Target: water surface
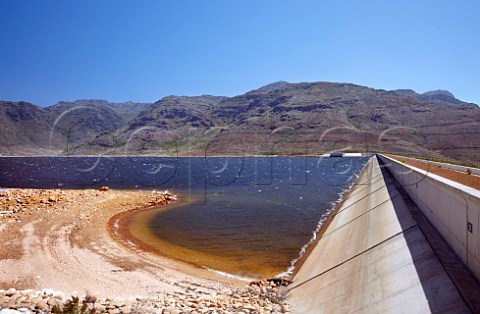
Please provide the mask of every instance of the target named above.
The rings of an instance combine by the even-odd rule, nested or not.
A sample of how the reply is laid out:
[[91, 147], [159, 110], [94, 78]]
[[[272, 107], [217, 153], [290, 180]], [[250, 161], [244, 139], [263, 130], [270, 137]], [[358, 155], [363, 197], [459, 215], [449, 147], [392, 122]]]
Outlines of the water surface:
[[350, 186], [368, 158], [275, 157], [226, 157], [204, 158], [144, 157], [57, 157], [15, 158], [0, 158], [0, 186], [9, 187], [62, 188], [96, 188], [102, 185], [108, 185], [113, 188], [168, 189], [181, 197], [178, 203], [157, 209], [140, 213], [130, 218], [129, 229], [133, 236], [153, 247], [160, 253], [203, 267], [243, 277], [256, 278], [271, 277], [286, 272], [299, 256], [302, 249], [311, 239], [320, 222], [334, 206], [344, 191]]

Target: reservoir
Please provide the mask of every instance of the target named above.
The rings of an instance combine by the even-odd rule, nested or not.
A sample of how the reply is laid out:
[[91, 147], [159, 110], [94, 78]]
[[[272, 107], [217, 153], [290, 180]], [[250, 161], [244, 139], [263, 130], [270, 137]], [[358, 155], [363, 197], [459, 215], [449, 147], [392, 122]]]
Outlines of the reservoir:
[[367, 157], [341, 158], [301, 157], [268, 157], [55, 157], [10, 157], [0, 158], [0, 187], [61, 188], [75, 189], [94, 188], [104, 185], [119, 189], [132, 189], [165, 190], [178, 195], [179, 200], [167, 206], [138, 212], [128, 217], [127, 229], [136, 241], [144, 243], [158, 253], [179, 260], [228, 275], [251, 279], [272, 277], [290, 273], [295, 263], [322, 223], [340, 200], [343, 193], [348, 190], [367, 161]]

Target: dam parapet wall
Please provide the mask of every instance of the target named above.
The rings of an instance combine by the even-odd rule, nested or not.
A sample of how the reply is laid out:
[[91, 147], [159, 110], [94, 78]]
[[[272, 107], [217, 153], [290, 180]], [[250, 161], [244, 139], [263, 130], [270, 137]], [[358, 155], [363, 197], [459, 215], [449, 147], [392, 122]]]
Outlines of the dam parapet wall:
[[444, 239], [476, 279], [480, 282], [480, 232], [479, 228], [480, 222], [480, 191], [456, 182], [408, 165], [383, 155], [378, 155], [383, 167], [386, 167], [393, 176], [402, 186], [405, 191]]
[[[369, 161], [350, 191], [345, 194], [344, 198], [321, 231], [317, 241], [303, 260], [292, 279], [292, 283], [288, 288], [287, 300], [293, 313], [454, 313], [470, 313], [480, 310], [480, 290], [477, 283], [454, 254], [437, 254], [451, 251], [393, 176], [379, 163], [383, 156], [374, 156]], [[453, 272], [463, 274], [452, 276]]]

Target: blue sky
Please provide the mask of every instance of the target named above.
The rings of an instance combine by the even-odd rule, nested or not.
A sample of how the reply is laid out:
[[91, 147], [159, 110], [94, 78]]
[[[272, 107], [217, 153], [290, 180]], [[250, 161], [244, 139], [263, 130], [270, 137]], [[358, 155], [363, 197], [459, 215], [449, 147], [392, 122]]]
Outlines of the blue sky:
[[23, 100], [44, 106], [51, 105], [61, 100], [94, 99], [153, 102], [167, 95], [191, 95], [208, 94], [233, 96], [275, 81], [284, 80], [291, 82], [310, 81], [348, 82], [382, 89], [411, 88], [419, 92], [435, 89], [447, 89], [463, 100], [480, 104], [480, 0], [447, 1], [441, 0], [369, 1], [345, 0], [289, 1], [227, 0], [211, 1], [47, 1], [0, 0], [0, 100]]

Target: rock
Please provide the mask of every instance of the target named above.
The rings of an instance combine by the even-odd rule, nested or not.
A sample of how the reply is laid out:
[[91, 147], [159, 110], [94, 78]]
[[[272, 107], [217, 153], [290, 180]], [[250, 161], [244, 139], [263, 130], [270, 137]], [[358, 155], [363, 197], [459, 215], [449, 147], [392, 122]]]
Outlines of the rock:
[[95, 303], [97, 301], [97, 297], [89, 294], [87, 294], [85, 298], [85, 301], [88, 303]]
[[162, 313], [165, 314], [180, 314], [181, 312], [180, 310], [170, 307], [165, 309], [164, 309]]
[[43, 289], [41, 292], [42, 294], [50, 296], [53, 295], [53, 294], [55, 291], [51, 289]]
[[242, 304], [236, 302], [234, 303], [233, 304], [233, 308], [238, 309], [240, 309], [242, 306]]
[[94, 307], [94, 308], [97, 312], [102, 313], [106, 310], [105, 306], [104, 306], [100, 304], [96, 304]]
[[112, 303], [111, 303], [107, 305], [106, 308], [108, 310], [112, 310], [116, 308], [116, 306]]
[[16, 303], [14, 299], [10, 299], [9, 301], [8, 299], [7, 307], [11, 307], [15, 305]]
[[16, 310], [8, 309], [0, 309], [0, 314], [22, 314], [22, 313]]
[[58, 300], [54, 298], [50, 298], [47, 302], [48, 305], [51, 306], [59, 306], [60, 304], [59, 300]]
[[28, 298], [25, 296], [20, 296], [16, 301], [18, 304], [23, 303], [25, 302], [23, 301], [27, 301], [28, 303]]
[[255, 312], [257, 311], [257, 307], [256, 307], [252, 305], [246, 304], [248, 305], [243, 305], [242, 309], [247, 311], [251, 311]]
[[46, 302], [44, 301], [37, 301], [35, 304], [35, 308], [41, 310], [46, 310], [47, 306]]
[[53, 298], [57, 299], [58, 300], [63, 300], [61, 301], [65, 300], [65, 294], [61, 292], [54, 292], [53, 294]]

